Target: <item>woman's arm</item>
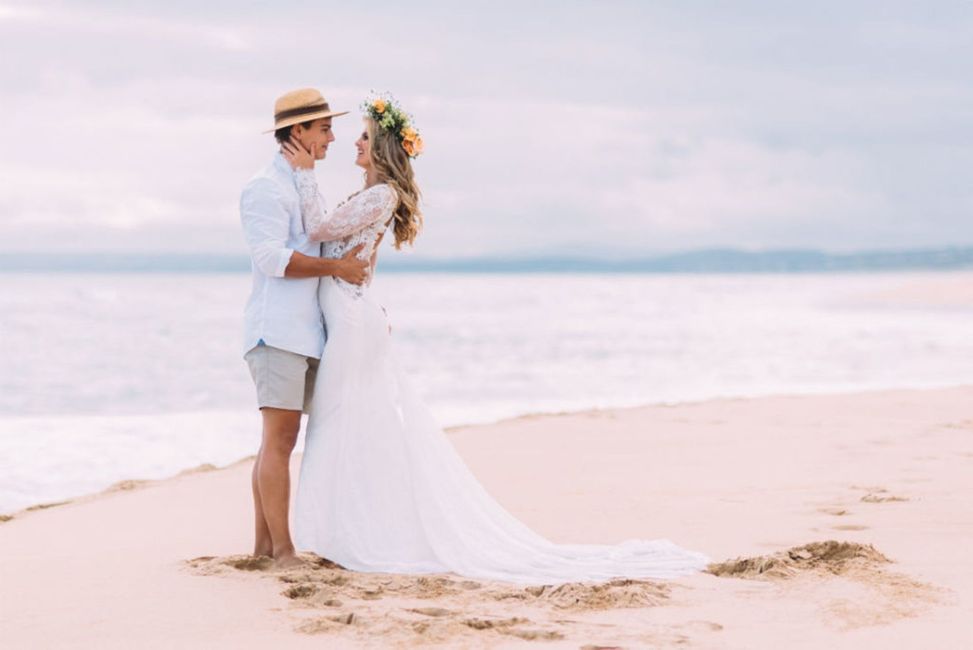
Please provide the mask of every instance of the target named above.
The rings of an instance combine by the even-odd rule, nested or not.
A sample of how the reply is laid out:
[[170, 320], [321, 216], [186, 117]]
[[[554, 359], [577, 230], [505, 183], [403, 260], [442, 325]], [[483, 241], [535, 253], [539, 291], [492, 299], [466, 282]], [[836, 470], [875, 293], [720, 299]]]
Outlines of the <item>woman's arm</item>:
[[389, 219], [397, 205], [397, 197], [395, 192], [384, 183], [367, 189], [356, 195], [330, 213], [326, 218], [308, 227], [308, 237], [313, 241], [330, 241], [344, 238], [377, 222]]
[[313, 241], [330, 241], [344, 238], [380, 220], [390, 218], [397, 205], [397, 194], [387, 184], [378, 184], [359, 192], [330, 214], [326, 211], [323, 198], [318, 190], [316, 177], [313, 172], [314, 151], [309, 152], [294, 141], [282, 144], [282, 153], [294, 170], [295, 180], [301, 203], [302, 215], [309, 239]]

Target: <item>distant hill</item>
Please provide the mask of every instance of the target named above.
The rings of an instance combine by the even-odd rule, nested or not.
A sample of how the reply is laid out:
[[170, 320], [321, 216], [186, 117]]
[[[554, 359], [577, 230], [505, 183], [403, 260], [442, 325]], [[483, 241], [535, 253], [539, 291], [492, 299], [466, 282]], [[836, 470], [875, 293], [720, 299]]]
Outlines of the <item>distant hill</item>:
[[[936, 249], [834, 253], [812, 250], [784, 250], [748, 251], [733, 249], [710, 249], [640, 258], [602, 259], [575, 257], [492, 257], [447, 259], [407, 258], [385, 255], [381, 264], [383, 272], [516, 273], [777, 273], [973, 269], [973, 247], [953, 247]], [[0, 272], [161, 272], [228, 273], [249, 271], [249, 258], [240, 255], [162, 254], [40, 254], [0, 253]]]
[[809, 250], [774, 250], [753, 252], [733, 249], [712, 249], [641, 258], [613, 259], [592, 259], [565, 257], [508, 258], [482, 258], [447, 260], [422, 260], [404, 261], [384, 259], [383, 270], [396, 270], [458, 272], [621, 272], [648, 273], [809, 272], [973, 268], [973, 247], [924, 250], [884, 251], [867, 251], [843, 254]]

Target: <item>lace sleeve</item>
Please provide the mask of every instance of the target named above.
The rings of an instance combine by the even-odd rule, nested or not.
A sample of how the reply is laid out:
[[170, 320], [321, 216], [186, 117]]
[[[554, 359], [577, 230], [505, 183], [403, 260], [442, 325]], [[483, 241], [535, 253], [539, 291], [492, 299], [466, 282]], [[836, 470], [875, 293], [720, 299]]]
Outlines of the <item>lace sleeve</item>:
[[328, 219], [327, 207], [323, 197], [318, 190], [317, 180], [313, 170], [305, 169], [299, 169], [294, 172], [295, 181], [300, 200], [302, 218], [306, 232], [312, 232]]
[[325, 215], [324, 219], [313, 224], [308, 223], [308, 236], [313, 241], [329, 241], [341, 239], [362, 230], [372, 224], [389, 219], [397, 205], [398, 198], [394, 190], [385, 184], [378, 184], [359, 193], [337, 208], [329, 215]]

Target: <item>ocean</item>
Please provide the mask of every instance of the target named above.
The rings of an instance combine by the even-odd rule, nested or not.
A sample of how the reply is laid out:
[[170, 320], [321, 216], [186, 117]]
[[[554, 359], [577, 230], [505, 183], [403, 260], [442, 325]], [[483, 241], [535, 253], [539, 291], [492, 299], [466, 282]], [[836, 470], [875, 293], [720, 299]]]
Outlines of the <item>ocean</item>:
[[[380, 273], [373, 288], [389, 312], [397, 354], [444, 426], [493, 421], [522, 414], [749, 396], [973, 384], [973, 301], [950, 299], [948, 292], [973, 285], [973, 272], [946, 273], [748, 274], [518, 274]], [[241, 348], [241, 311], [250, 286], [248, 273], [0, 273], [0, 339], [5, 343], [0, 366], [0, 513], [101, 490], [123, 479], [159, 479], [205, 463], [224, 465], [255, 453], [259, 442], [259, 419]]]

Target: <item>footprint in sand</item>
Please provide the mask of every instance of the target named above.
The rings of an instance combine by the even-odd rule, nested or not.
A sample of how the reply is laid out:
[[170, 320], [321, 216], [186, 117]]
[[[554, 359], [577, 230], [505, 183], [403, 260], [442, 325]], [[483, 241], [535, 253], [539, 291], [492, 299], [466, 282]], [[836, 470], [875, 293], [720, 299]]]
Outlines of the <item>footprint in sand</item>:
[[860, 501], [866, 503], [878, 503], [901, 502], [909, 501], [908, 497], [904, 497], [886, 494], [876, 493], [869, 493], [864, 495], [860, 499]]
[[867, 492], [860, 499], [861, 502], [872, 503], [905, 502], [910, 500], [906, 497], [903, 497], [889, 494], [888, 490], [884, 487], [880, 486], [867, 486], [851, 485], [851, 489]]
[[306, 620], [297, 627], [297, 631], [307, 634], [316, 634], [346, 629], [351, 626], [361, 623], [361, 619], [351, 612], [333, 616], [315, 618]]
[[716, 622], [701, 620], [695, 620], [693, 621], [689, 621], [680, 627], [684, 629], [713, 632], [722, 631], [724, 626]]
[[281, 594], [290, 599], [296, 599], [307, 598], [317, 593], [317, 587], [310, 584], [298, 584], [285, 589]]
[[493, 597], [498, 599], [502, 598], [519, 597], [525, 601], [546, 603], [560, 609], [588, 611], [624, 608], [636, 608], [661, 605], [669, 599], [671, 590], [668, 584], [646, 580], [624, 579], [615, 579], [599, 584], [577, 583], [568, 583], [555, 586], [548, 585], [524, 588], [519, 594], [502, 593]]
[[206, 575], [214, 575], [226, 572], [227, 567], [243, 571], [269, 571], [273, 566], [273, 559], [265, 556], [236, 555], [227, 557], [202, 556], [187, 560], [186, 564], [194, 569], [199, 573]]
[[834, 530], [845, 531], [859, 531], [866, 530], [869, 528], [868, 526], [851, 524], [847, 524], [843, 525], [838, 525], [830, 527]]
[[511, 618], [495, 619], [469, 618], [462, 621], [463, 624], [473, 629], [479, 630], [507, 628], [516, 625], [529, 622], [529, 619], [518, 617], [509, 617]]
[[269, 570], [273, 565], [273, 559], [266, 556], [245, 556], [228, 559], [223, 563], [227, 565], [239, 570], [252, 571], [262, 571]]
[[511, 629], [502, 631], [502, 633], [508, 635], [520, 638], [526, 640], [562, 640], [565, 638], [563, 634], [557, 631], [549, 630], [522, 629], [511, 628]]
[[565, 636], [558, 631], [534, 629], [523, 629], [517, 626], [532, 622], [528, 619], [520, 617], [512, 617], [503, 619], [487, 619], [473, 618], [462, 620], [463, 624], [475, 630], [494, 630], [502, 634], [513, 636], [527, 640], [562, 640]]
[[434, 607], [423, 607], [421, 608], [416, 608], [408, 609], [407, 611], [433, 617], [437, 617], [448, 616], [454, 613], [453, 611], [442, 608]]

